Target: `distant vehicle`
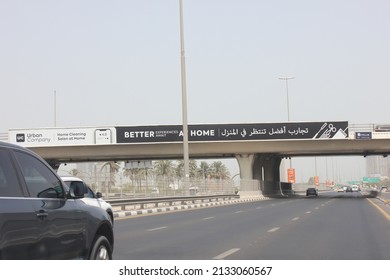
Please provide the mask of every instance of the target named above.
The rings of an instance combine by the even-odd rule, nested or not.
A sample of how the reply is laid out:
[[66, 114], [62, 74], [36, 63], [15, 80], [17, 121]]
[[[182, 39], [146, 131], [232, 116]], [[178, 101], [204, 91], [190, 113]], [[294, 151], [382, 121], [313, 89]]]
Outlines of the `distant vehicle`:
[[199, 191], [198, 187], [190, 187], [189, 189], [190, 195], [196, 195]]
[[161, 192], [159, 192], [159, 188], [155, 187], [153, 189], [152, 187], [151, 194], [157, 195]]
[[353, 191], [351, 186], [347, 186], [345, 192], [353, 192]]
[[114, 224], [114, 218], [113, 209], [110, 203], [106, 202], [102, 197], [102, 193], [98, 192], [95, 194], [92, 189], [79, 178], [77, 177], [66, 176], [62, 176], [61, 178], [70, 188], [72, 185], [79, 186], [85, 190], [84, 196], [81, 200], [85, 202], [87, 204], [93, 206], [99, 207], [106, 211], [109, 216], [111, 220], [112, 224]]
[[359, 190], [359, 186], [355, 185], [354, 185], [351, 187], [353, 192], [358, 192]]
[[310, 195], [318, 196], [318, 192], [316, 188], [308, 188], [306, 191], [306, 196], [312, 196]]
[[100, 208], [91, 206], [82, 201], [85, 190], [78, 185], [67, 186], [45, 160], [31, 151], [16, 145], [0, 142], [0, 259], [22, 260], [33, 259], [47, 260], [52, 259], [112, 259], [114, 240], [114, 235], [111, 221], [107, 213]]

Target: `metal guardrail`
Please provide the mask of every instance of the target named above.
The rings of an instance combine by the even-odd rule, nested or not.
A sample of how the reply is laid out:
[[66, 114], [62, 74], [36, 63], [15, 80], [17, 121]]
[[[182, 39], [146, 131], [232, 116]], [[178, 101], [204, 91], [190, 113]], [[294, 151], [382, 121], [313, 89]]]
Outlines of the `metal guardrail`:
[[390, 204], [390, 192], [388, 188], [386, 189], [382, 188], [381, 191], [378, 192], [378, 197], [384, 202], [386, 203], [384, 204]]
[[122, 211], [125, 211], [127, 206], [138, 206], [143, 210], [148, 205], [152, 205], [157, 208], [161, 204], [165, 204], [172, 205], [179, 202], [182, 204], [190, 203], [194, 204], [198, 201], [204, 202], [205, 201], [231, 200], [240, 198], [240, 196], [235, 194], [231, 194], [229, 195], [222, 195], [200, 196], [193, 196], [171, 197], [165, 197], [143, 198], [119, 199], [109, 199], [105, 201], [109, 202], [113, 207], [120, 207]]

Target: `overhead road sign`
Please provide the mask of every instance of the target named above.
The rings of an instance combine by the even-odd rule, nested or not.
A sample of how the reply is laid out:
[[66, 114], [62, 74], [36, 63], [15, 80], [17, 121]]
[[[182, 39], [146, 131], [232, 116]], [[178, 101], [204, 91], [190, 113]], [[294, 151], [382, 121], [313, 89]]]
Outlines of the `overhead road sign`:
[[363, 183], [378, 183], [382, 180], [378, 177], [363, 177]]
[[372, 139], [372, 132], [355, 132], [355, 139], [360, 140], [368, 140]]

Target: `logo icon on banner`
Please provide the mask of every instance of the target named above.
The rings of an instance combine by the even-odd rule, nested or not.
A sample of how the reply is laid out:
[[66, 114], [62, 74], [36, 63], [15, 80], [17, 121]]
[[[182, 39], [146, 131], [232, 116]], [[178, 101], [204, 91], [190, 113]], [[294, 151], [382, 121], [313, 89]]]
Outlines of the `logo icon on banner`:
[[16, 134], [16, 142], [25, 142], [25, 134]]

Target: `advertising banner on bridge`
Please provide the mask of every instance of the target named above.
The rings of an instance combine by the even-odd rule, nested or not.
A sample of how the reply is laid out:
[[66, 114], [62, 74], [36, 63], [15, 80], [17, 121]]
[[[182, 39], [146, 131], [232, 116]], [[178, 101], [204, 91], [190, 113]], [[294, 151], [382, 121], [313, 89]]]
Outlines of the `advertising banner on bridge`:
[[[108, 127], [96, 127], [54, 128], [20, 129], [9, 129], [9, 142], [28, 147], [57, 146], [110, 144], [139, 143], [179, 142], [183, 141], [183, 133], [181, 125], [158, 125], [154, 126], [130, 126]], [[298, 122], [276, 123], [254, 123], [232, 124], [200, 124], [188, 126], [189, 134], [189, 141], [239, 141], [262, 140], [283, 140], [306, 139], [339, 139], [348, 137], [348, 121], [330, 121], [328, 122]]]
[[109, 144], [114, 143], [115, 129], [113, 128], [82, 128], [53, 128], [31, 129], [15, 129], [9, 130], [9, 142], [22, 146], [27, 147], [58, 146], [81, 145]]
[[[299, 122], [277, 123], [256, 123], [234, 124], [215, 124], [193, 125], [188, 125], [189, 135], [189, 141], [223, 141], [270, 140], [319, 139], [340, 139], [348, 137], [348, 121], [330, 121], [328, 122]], [[162, 142], [174, 142], [183, 141], [183, 133], [181, 125], [163, 125], [161, 126], [144, 126], [116, 127], [116, 137], [117, 143], [139, 143]]]

